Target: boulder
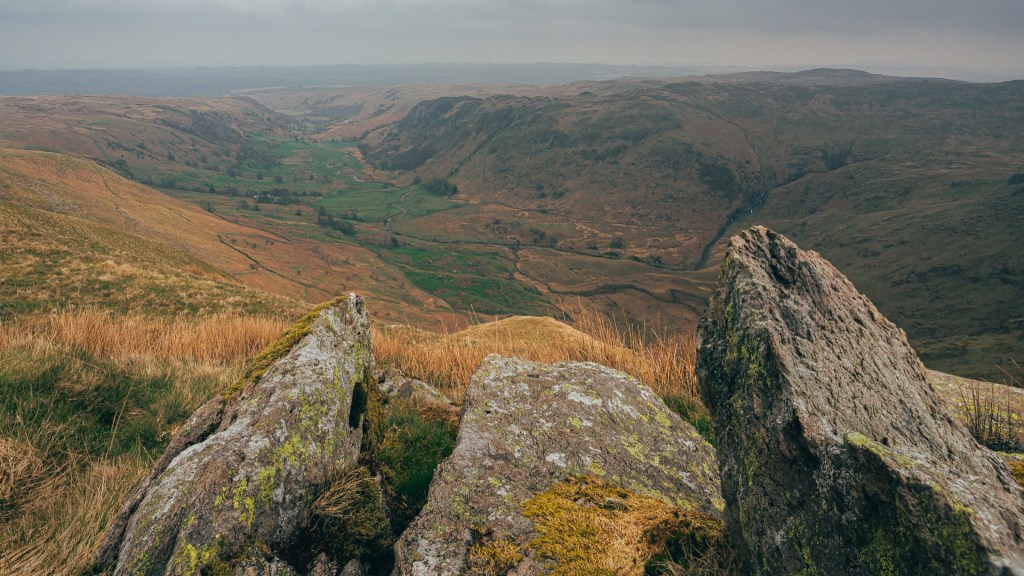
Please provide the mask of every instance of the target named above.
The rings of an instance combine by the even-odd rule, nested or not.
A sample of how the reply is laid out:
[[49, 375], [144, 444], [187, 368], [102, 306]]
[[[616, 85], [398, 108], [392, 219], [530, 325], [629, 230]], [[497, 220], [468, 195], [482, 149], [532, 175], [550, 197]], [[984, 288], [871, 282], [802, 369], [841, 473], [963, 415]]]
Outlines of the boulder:
[[367, 576], [363, 566], [356, 558], [348, 562], [342, 570], [340, 576]]
[[240, 556], [231, 562], [231, 576], [299, 576], [295, 569], [285, 562], [278, 558], [261, 546], [257, 545], [248, 545]]
[[[721, 502], [713, 448], [648, 389], [626, 374], [592, 363], [560, 363], [548, 365], [492, 355], [484, 359], [467, 389], [454, 453], [437, 467], [425, 507], [395, 545], [396, 575], [503, 574], [543, 574], [560, 565], [563, 573], [588, 573], [600, 569], [619, 574], [642, 574], [647, 547], [669, 524], [720, 524]], [[619, 521], [629, 529], [615, 531]]]
[[232, 389], [200, 408], [182, 428], [150, 473], [143, 479], [114, 520], [96, 555], [96, 569], [107, 574], [194, 575], [206, 567], [226, 566], [253, 545], [276, 553], [288, 553], [309, 523], [309, 505], [331, 473], [355, 463], [359, 455], [361, 419], [372, 371], [369, 323], [362, 299], [352, 295], [329, 302], [314, 310], [254, 360], [246, 374]]
[[382, 392], [391, 398], [407, 398], [418, 404], [427, 406], [450, 414], [454, 417], [458, 417], [458, 406], [436, 389], [425, 382], [406, 376], [397, 368], [389, 367], [378, 374], [377, 379]]
[[714, 419], [727, 527], [753, 574], [1024, 574], [1024, 494], [1000, 458], [979, 446], [964, 427], [954, 419], [928, 381], [923, 367], [901, 331], [886, 319], [844, 276], [815, 252], [803, 252], [788, 239], [757, 226], [733, 238], [698, 335], [697, 372], [704, 399]]

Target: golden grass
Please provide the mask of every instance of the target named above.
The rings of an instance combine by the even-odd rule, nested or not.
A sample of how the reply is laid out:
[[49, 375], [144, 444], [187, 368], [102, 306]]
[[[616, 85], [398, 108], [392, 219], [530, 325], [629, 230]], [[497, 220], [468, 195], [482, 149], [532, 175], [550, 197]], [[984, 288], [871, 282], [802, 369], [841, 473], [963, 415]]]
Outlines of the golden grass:
[[613, 321], [586, 314], [572, 327], [550, 318], [516, 317], [469, 328], [453, 334], [438, 334], [407, 327], [378, 327], [374, 334], [374, 355], [379, 363], [396, 365], [407, 375], [427, 382], [443, 390], [459, 404], [472, 375], [483, 358], [493, 353], [547, 363], [562, 361], [582, 361], [599, 363], [630, 374], [662, 396], [681, 396], [697, 400], [698, 392], [694, 371], [695, 343], [693, 334], [676, 335], [650, 334], [635, 326], [622, 331]]
[[0, 437], [0, 511], [15, 508], [29, 491], [47, 477], [51, 476], [38, 452], [34, 447], [28, 444], [14, 439]]
[[68, 468], [34, 491], [32, 503], [17, 518], [0, 526], [0, 574], [15, 575], [65, 575], [80, 574], [86, 568], [101, 535], [114, 514], [118, 510], [131, 489], [150, 464], [147, 460], [135, 457], [122, 457], [114, 460], [94, 462], [81, 468]]
[[27, 317], [7, 326], [0, 327], [0, 351], [14, 341], [28, 339], [73, 346], [91, 355], [118, 361], [130, 360], [145, 357], [168, 362], [184, 362], [223, 363], [243, 360], [254, 355], [279, 336], [289, 324], [277, 318], [226, 313], [198, 317], [148, 318], [139, 315], [117, 316], [102, 310], [80, 310]]
[[374, 481], [364, 468], [352, 467], [338, 473], [327, 489], [315, 500], [311, 508], [314, 513], [322, 516], [343, 517], [352, 510], [353, 503], [357, 501], [360, 492], [365, 484]]
[[[93, 310], [18, 317], [0, 325], [0, 345], [5, 373], [31, 379], [56, 363], [62, 366], [56, 386], [85, 396], [102, 387], [110, 366], [144, 383], [149, 376], [168, 375], [174, 386], [150, 408], [160, 422], [169, 421], [169, 428], [161, 431], [164, 438], [173, 434], [175, 423], [162, 414], [178, 405], [186, 415], [240, 376], [245, 361], [277, 337], [287, 324], [274, 318], [229, 314], [161, 319], [134, 315], [120, 316]], [[65, 424], [48, 417], [41, 421], [23, 421], [17, 413], [0, 422], [0, 574], [79, 574], [86, 568], [96, 544], [139, 476], [152, 465], [151, 456], [141, 450], [116, 456], [84, 455]], [[131, 414], [121, 414], [115, 426], [135, 417]]]

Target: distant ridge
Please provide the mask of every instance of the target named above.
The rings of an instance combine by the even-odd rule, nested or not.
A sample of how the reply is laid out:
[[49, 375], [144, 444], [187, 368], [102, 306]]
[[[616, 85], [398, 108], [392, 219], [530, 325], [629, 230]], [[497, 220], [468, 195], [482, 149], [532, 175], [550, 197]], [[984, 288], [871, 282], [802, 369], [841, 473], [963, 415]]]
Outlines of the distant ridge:
[[138, 96], [210, 96], [223, 95], [234, 91], [273, 88], [301, 88], [331, 86], [359, 87], [421, 83], [497, 83], [539, 85], [560, 84], [588, 80], [607, 80], [625, 77], [653, 77], [668, 78], [695, 75], [700, 72], [690, 68], [667, 66], [632, 66], [588, 64], [537, 63], [533, 64], [435, 64], [372, 66], [352, 65], [289, 67], [261, 67], [59, 70], [30, 70], [0, 71], [0, 94], [13, 96], [26, 95], [89, 94], [122, 94]]

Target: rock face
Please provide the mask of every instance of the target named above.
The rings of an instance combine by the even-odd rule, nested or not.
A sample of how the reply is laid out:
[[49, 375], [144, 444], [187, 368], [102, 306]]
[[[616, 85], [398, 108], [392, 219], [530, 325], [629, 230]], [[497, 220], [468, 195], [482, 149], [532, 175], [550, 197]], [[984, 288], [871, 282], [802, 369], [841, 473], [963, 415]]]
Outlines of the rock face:
[[189, 575], [237, 557], [249, 545], [265, 546], [276, 552], [292, 548], [309, 519], [309, 504], [330, 472], [357, 460], [360, 443], [360, 421], [365, 404], [365, 386], [372, 374], [369, 322], [361, 298], [353, 295], [327, 303], [302, 320], [254, 362], [250, 375], [227, 400], [219, 396], [198, 410], [182, 429], [148, 476], [142, 481], [114, 521], [99, 550], [96, 564], [100, 571], [116, 574]]
[[[713, 448], [648, 389], [621, 372], [590, 363], [562, 363], [547, 365], [492, 355], [483, 360], [466, 393], [457, 443], [451, 456], [437, 468], [424, 509], [395, 545], [397, 574], [432, 576], [463, 573], [524, 574], [548, 573], [553, 561], [540, 552], [544, 536], [556, 544], [571, 543], [574, 536], [541, 518], [545, 502], [560, 503], [554, 490], [582, 495], [564, 501], [571, 508], [604, 482], [626, 489], [585, 505], [597, 510], [627, 509], [637, 502], [719, 518], [721, 505]], [[612, 570], [608, 573], [635, 573], [636, 566]], [[587, 551], [597, 557], [603, 550]]]
[[759, 574], [1024, 574], [1024, 493], [996, 455], [979, 447], [963, 426], [956, 422], [926, 379], [925, 371], [901, 330], [893, 325], [840, 273], [816, 253], [802, 251], [784, 237], [757, 226], [733, 238], [713, 297], [698, 332], [697, 370], [706, 403], [714, 418], [728, 530], [746, 558], [748, 571]]

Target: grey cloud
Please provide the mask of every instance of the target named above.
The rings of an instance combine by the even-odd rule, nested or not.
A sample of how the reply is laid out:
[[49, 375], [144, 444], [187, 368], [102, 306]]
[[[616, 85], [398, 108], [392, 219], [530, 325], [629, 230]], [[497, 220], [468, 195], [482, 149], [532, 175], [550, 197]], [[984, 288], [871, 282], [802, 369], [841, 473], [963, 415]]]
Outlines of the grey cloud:
[[402, 63], [436, 61], [602, 61], [612, 63], [656, 63], [759, 64], [772, 56], [777, 64], [846, 64], [865, 63], [1024, 68], [1024, 0], [769, 0], [237, 0], [0, 0], [0, 65], [9, 67], [222, 65], [364, 63]]

